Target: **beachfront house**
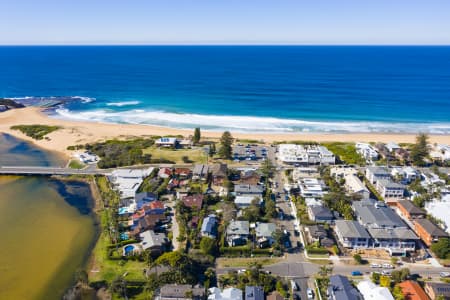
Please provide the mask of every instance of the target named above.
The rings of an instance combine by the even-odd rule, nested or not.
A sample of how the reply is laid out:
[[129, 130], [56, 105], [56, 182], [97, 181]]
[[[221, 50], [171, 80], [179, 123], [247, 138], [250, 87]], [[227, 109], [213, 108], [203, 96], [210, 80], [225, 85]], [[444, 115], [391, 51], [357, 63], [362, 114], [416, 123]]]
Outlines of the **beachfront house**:
[[378, 160], [379, 156], [379, 154], [377, 150], [371, 145], [367, 143], [362, 143], [360, 142], [355, 144], [356, 150], [358, 154], [359, 154], [367, 160], [369, 161], [373, 161]]
[[176, 148], [177, 144], [177, 139], [173, 137], [161, 137], [155, 141], [155, 145], [158, 147], [169, 148]]
[[388, 180], [392, 177], [391, 176], [389, 169], [385, 167], [369, 166], [371, 167], [367, 167], [365, 172], [365, 176], [367, 179], [371, 184], [375, 184], [380, 180]]

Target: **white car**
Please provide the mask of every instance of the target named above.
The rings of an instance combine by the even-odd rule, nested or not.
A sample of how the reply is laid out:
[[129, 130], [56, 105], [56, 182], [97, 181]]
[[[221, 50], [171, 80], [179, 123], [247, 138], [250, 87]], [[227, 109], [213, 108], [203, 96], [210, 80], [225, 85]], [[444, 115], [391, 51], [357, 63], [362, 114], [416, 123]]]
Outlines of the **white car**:
[[381, 265], [380, 264], [372, 263], [371, 266], [371, 268], [381, 268]]
[[385, 264], [382, 265], [383, 268], [388, 269], [392, 269], [395, 267], [393, 265], [385, 263]]
[[450, 277], [450, 272], [440, 272], [440, 277], [445, 278]]
[[312, 290], [311, 288], [307, 288], [307, 295], [308, 299], [314, 299], [314, 295]]
[[381, 274], [386, 276], [390, 276], [391, 275], [391, 271], [389, 270], [382, 270]]

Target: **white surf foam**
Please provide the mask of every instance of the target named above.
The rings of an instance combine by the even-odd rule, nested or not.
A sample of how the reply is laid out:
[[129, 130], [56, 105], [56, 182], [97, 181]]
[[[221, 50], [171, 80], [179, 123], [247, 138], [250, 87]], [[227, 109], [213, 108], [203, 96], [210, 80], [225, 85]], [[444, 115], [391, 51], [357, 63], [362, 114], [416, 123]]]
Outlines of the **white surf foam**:
[[113, 106], [118, 107], [129, 106], [136, 105], [140, 104], [140, 101], [125, 101], [121, 102], [112, 102], [105, 104], [108, 106]]
[[240, 116], [204, 115], [196, 114], [180, 114], [161, 111], [131, 110], [120, 112], [116, 112], [103, 109], [77, 112], [74, 112], [64, 108], [60, 108], [55, 111], [57, 117], [62, 118], [85, 121], [94, 121], [101, 122], [157, 125], [183, 129], [191, 129], [197, 127], [201, 127], [205, 129], [218, 131], [229, 130], [237, 132], [320, 132], [336, 133], [338, 132], [347, 133], [368, 133], [372, 132], [391, 133], [409, 133], [426, 132], [436, 134], [450, 134], [450, 123], [389, 123], [385, 122], [327, 121], [309, 121], [268, 117]]

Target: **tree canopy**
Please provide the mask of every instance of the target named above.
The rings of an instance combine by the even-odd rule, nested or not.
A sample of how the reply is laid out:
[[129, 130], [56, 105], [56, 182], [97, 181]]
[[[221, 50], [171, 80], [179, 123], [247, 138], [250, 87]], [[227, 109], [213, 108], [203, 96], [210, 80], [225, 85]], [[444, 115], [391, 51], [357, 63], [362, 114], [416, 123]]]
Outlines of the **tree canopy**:
[[429, 155], [430, 148], [429, 150], [428, 141], [428, 135], [424, 133], [420, 133], [416, 138], [416, 143], [412, 146], [411, 151], [411, 157], [412, 161], [415, 165], [422, 166], [426, 163], [424, 159]]
[[435, 253], [438, 258], [444, 259], [448, 257], [450, 254], [450, 239], [448, 238], [440, 238], [439, 241], [431, 245], [431, 250]]
[[197, 127], [197, 129], [196, 127], [194, 131], [193, 142], [194, 144], [198, 144], [201, 138], [201, 132], [199, 127]]
[[229, 131], [225, 131], [222, 135], [220, 139], [220, 147], [218, 153], [221, 158], [227, 159], [231, 159], [232, 157], [232, 148], [233, 138], [230, 132]]

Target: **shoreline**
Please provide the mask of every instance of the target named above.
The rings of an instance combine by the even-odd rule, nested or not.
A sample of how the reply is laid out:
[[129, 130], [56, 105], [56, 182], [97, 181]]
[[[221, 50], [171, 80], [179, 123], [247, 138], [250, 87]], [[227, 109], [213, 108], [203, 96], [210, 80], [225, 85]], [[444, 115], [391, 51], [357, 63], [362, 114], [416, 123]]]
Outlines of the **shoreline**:
[[[72, 153], [66, 147], [73, 145], [90, 143], [110, 139], [123, 139], [133, 137], [140, 137], [174, 135], [182, 135], [186, 137], [193, 134], [193, 130], [178, 129], [153, 125], [133, 124], [121, 124], [66, 120], [53, 118], [44, 113], [42, 108], [34, 107], [19, 108], [0, 113], [0, 131], [30, 142], [44, 149], [59, 152], [69, 159]], [[351, 142], [381, 142], [414, 143], [416, 134], [412, 133], [242, 133], [230, 131], [233, 137], [239, 139], [259, 140], [265, 143], [270, 143], [278, 141]], [[53, 125], [64, 127], [47, 135], [49, 139], [35, 140], [18, 131], [9, 129], [14, 125], [32, 125], [30, 124]], [[437, 135], [429, 134], [431, 143], [437, 143], [450, 144], [450, 135]], [[202, 130], [202, 139], [219, 139], [222, 132]]]

